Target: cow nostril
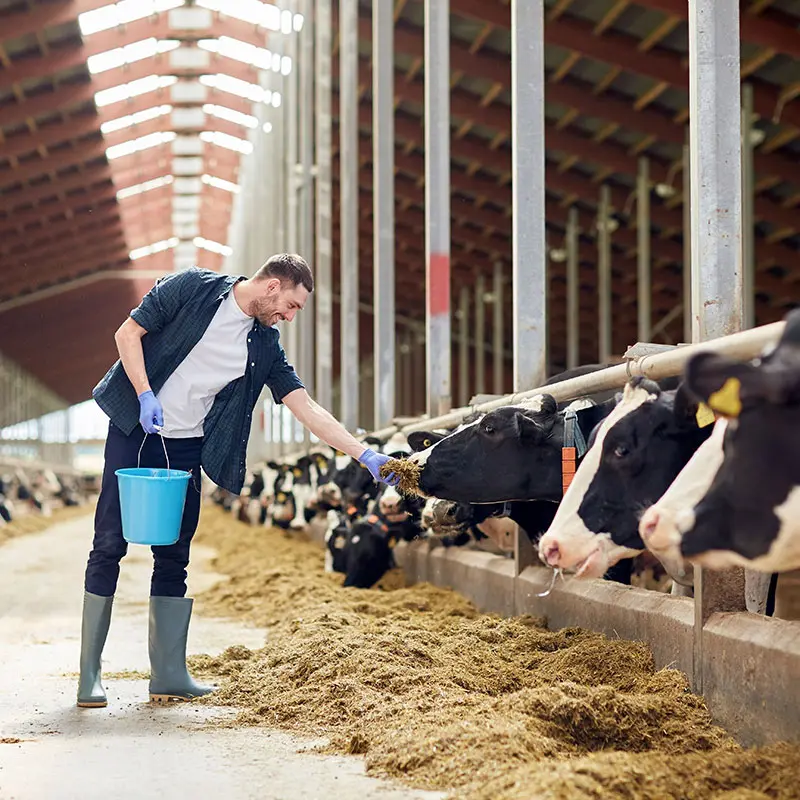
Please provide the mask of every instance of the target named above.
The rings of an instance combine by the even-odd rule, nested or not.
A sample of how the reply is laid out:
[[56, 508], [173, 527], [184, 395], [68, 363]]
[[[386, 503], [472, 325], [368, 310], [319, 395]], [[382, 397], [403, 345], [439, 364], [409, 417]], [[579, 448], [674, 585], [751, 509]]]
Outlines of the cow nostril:
[[545, 547], [544, 556], [546, 563], [551, 566], [557, 566], [560, 559], [560, 552], [558, 544], [554, 543]]
[[641, 521], [640, 532], [643, 539], [647, 539], [651, 537], [655, 534], [658, 527], [659, 520], [659, 516], [658, 512], [651, 508], [645, 515]]

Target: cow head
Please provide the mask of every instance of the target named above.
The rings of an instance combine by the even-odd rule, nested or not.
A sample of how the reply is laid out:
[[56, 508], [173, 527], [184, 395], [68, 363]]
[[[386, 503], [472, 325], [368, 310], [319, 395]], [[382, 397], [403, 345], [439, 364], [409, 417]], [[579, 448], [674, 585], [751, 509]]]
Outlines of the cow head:
[[638, 530], [641, 513], [663, 494], [697, 448], [710, 434], [711, 426], [699, 427], [697, 419], [697, 402], [690, 397], [685, 387], [669, 392], [662, 392], [657, 384], [638, 377], [629, 383], [617, 408], [597, 429], [593, 444], [577, 471], [549, 529], [539, 542], [540, 555], [549, 565], [565, 569], [577, 568], [582, 576], [598, 577], [621, 558], [643, 550], [645, 546]]
[[[464, 502], [491, 503], [513, 500], [560, 500], [562, 493], [562, 448], [564, 432], [564, 415], [557, 412], [557, 403], [551, 395], [543, 394], [521, 406], [508, 406], [497, 409], [462, 427], [410, 458], [420, 466], [419, 488], [422, 494]], [[578, 410], [578, 423], [582, 431], [590, 431], [607, 410], [601, 405]]]
[[797, 456], [800, 439], [800, 310], [788, 316], [784, 332], [775, 350], [755, 363], [742, 363], [711, 353], [698, 354], [686, 364], [686, 381], [690, 389], [721, 417], [711, 439], [696, 455], [666, 493], [642, 518], [641, 533], [648, 545], [656, 554], [665, 551], [681, 555], [699, 565], [717, 569], [739, 564], [767, 572], [800, 568], [800, 460]]

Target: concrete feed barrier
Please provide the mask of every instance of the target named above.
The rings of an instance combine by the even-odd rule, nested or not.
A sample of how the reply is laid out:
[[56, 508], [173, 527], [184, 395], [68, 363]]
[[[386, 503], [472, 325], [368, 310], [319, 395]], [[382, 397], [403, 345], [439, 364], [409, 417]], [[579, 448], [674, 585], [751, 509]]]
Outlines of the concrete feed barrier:
[[715, 719], [745, 746], [784, 740], [800, 740], [800, 624], [743, 613], [718, 613], [711, 616], [703, 630], [702, 663], [694, 663], [694, 604], [692, 600], [599, 580], [557, 580], [550, 594], [540, 597], [552, 584], [552, 572], [542, 567], [531, 567], [515, 578], [513, 560], [481, 552], [429, 546], [429, 542], [400, 543], [395, 548], [396, 559], [411, 582], [427, 581], [438, 586], [452, 588], [470, 599], [481, 610], [507, 616], [526, 614], [545, 617], [550, 628], [581, 627], [615, 637], [644, 642], [652, 649], [656, 666], [680, 669], [697, 686], [698, 670], [702, 676], [703, 693]]

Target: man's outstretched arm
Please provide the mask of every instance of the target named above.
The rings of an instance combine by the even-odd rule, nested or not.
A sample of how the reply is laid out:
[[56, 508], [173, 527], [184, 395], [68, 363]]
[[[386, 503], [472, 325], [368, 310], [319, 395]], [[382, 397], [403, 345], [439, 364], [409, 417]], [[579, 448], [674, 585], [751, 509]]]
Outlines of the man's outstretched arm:
[[303, 426], [320, 439], [335, 449], [351, 456], [368, 468], [375, 479], [392, 485], [397, 482], [394, 473], [385, 479], [379, 475], [380, 468], [389, 458], [384, 455], [367, 448], [346, 430], [344, 426], [331, 414], [311, 398], [305, 389], [296, 389], [283, 397], [282, 401]]

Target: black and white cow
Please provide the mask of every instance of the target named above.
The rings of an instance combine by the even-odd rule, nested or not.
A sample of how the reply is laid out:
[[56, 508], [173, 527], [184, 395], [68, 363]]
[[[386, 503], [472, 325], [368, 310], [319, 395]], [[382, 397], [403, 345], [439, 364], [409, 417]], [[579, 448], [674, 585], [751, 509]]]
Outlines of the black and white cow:
[[[486, 414], [413, 456], [411, 460], [420, 465], [419, 491], [425, 496], [439, 497], [466, 503], [501, 503], [513, 500], [532, 500], [560, 502], [563, 492], [563, 447], [566, 415], [558, 412], [556, 400], [550, 395], [541, 395], [523, 405], [503, 407]], [[612, 399], [605, 403], [576, 410], [576, 423], [581, 435], [587, 439], [596, 425], [612, 411], [614, 403]]]
[[696, 354], [687, 364], [684, 377], [690, 389], [722, 418], [717, 422], [712, 437], [701, 447], [662, 497], [641, 517], [640, 532], [648, 547], [661, 558], [683, 558], [706, 568], [720, 569], [738, 565], [762, 572], [781, 572], [800, 568], [800, 367], [800, 310], [791, 313], [776, 348], [757, 362], [744, 363], [711, 353]]
[[[699, 425], [697, 418], [698, 405], [685, 388], [664, 392], [652, 381], [637, 377], [627, 385], [620, 401], [595, 431], [591, 445], [560, 505], [551, 525], [539, 542], [539, 554], [542, 561], [551, 566], [574, 571], [581, 577], [599, 577], [622, 558], [631, 557], [646, 549], [638, 530], [641, 513], [663, 494], [700, 445], [710, 436], [711, 425]], [[664, 564], [674, 577], [680, 577], [681, 570], [670, 564]]]

